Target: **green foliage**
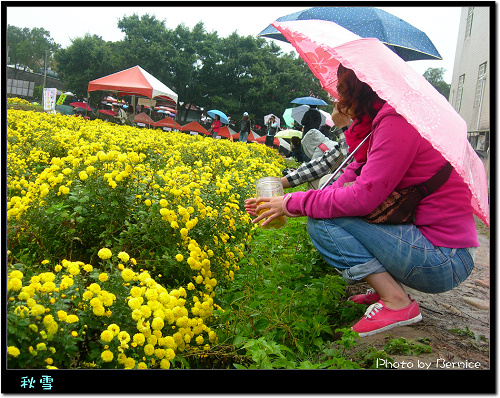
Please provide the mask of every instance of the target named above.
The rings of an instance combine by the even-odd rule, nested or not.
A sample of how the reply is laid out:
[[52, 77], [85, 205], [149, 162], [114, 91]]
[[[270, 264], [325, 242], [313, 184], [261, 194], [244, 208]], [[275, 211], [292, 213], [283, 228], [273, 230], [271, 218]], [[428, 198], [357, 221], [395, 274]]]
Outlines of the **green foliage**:
[[88, 85], [89, 81], [117, 72], [119, 70], [112, 44], [103, 40], [100, 36], [94, 35], [86, 34], [85, 36], [75, 38], [70, 46], [60, 50], [54, 55], [58, 65], [58, 71], [65, 80], [67, 87], [80, 97], [86, 97]]
[[440, 93], [447, 99], [449, 98], [450, 90], [451, 85], [444, 81], [443, 77], [445, 70], [444, 68], [428, 68], [424, 73], [424, 78]]
[[[7, 29], [7, 40], [9, 63], [14, 65], [18, 64], [23, 65], [36, 71], [41, 67], [43, 68], [45, 59], [46, 52], [47, 50], [47, 66], [52, 65], [52, 53], [61, 47], [50, 37], [50, 33], [42, 28], [19, 28], [8, 24]], [[14, 78], [19, 78], [22, 74], [24, 70], [14, 69]]]
[[432, 349], [430, 345], [427, 344], [429, 340], [425, 339], [420, 340], [425, 344], [414, 343], [412, 339], [408, 340], [403, 337], [395, 339], [391, 339], [384, 348], [385, 352], [389, 354], [419, 355], [421, 352], [427, 353], [431, 353]]
[[488, 351], [489, 341], [484, 335], [477, 335], [466, 326], [465, 328], [461, 329], [450, 329], [449, 331], [459, 336], [465, 337], [469, 341], [470, 345], [478, 349], [486, 352]]
[[[284, 55], [278, 46], [271, 41], [251, 36], [241, 36], [236, 33], [221, 39], [216, 32], [207, 33], [201, 21], [191, 29], [181, 24], [176, 27], [169, 27], [164, 20], [158, 20], [148, 13], [141, 16], [134, 14], [119, 20], [117, 26], [125, 35], [123, 40], [116, 42], [105, 42], [100, 36], [87, 34], [73, 39], [72, 45], [56, 52], [57, 70], [66, 82], [68, 89], [80, 96], [86, 96], [88, 83], [90, 81], [133, 66], [139, 65], [177, 93], [181, 105], [193, 104], [208, 109], [215, 108], [220, 109], [237, 121], [246, 110], [252, 119], [262, 122], [264, 115], [271, 113], [282, 114], [293, 98], [314, 94], [328, 100], [327, 94], [302, 59], [294, 51]], [[179, 121], [187, 116], [182, 105], [177, 116]], [[96, 94], [91, 94], [90, 103], [97, 103]]]

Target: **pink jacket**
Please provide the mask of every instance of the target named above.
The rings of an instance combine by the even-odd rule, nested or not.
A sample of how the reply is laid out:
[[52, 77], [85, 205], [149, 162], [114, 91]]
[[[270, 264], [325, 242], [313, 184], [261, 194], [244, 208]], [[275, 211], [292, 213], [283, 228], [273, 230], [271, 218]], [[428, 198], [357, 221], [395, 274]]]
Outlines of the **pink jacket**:
[[[313, 218], [331, 218], [353, 216], [363, 216], [373, 211], [394, 189], [402, 189], [425, 181], [437, 172], [446, 162], [440, 153], [429, 144], [408, 122], [386, 103], [374, 119], [368, 159], [358, 178], [354, 172], [361, 164], [354, 162], [347, 166], [344, 172], [333, 185], [322, 190], [312, 190], [285, 195], [284, 208], [288, 216], [307, 216]], [[463, 248], [479, 246], [471, 202], [471, 194], [460, 176], [453, 170], [447, 182], [431, 195], [423, 199], [417, 207], [415, 224], [423, 234], [433, 245], [451, 248]], [[353, 185], [344, 188], [344, 183], [354, 181]]]
[[211, 126], [213, 132], [219, 132], [222, 124], [220, 120], [214, 120], [214, 121]]

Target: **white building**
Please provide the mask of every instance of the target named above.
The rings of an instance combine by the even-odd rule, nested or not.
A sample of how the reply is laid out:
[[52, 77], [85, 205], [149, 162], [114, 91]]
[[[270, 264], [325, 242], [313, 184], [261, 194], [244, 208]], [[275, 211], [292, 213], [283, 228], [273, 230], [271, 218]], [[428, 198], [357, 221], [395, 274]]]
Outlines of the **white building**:
[[462, 9], [452, 78], [449, 101], [466, 122], [469, 141], [484, 163], [489, 184], [489, 158], [490, 136], [490, 80], [489, 76], [490, 66], [490, 13], [494, 12], [494, 7], [463, 7]]

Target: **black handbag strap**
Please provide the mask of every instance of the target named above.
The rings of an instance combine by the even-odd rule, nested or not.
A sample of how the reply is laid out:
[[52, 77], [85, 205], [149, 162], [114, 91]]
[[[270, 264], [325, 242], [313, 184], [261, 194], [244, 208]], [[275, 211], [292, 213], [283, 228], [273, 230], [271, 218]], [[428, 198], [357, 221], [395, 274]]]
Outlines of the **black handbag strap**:
[[453, 168], [449, 162], [446, 162], [445, 166], [444, 166], [432, 177], [426, 181], [416, 186], [419, 191], [424, 197], [428, 196], [434, 192], [445, 183], [448, 179], [450, 175]]
[[[420, 194], [424, 197], [428, 196], [434, 192], [445, 183], [448, 179], [450, 175], [453, 168], [448, 161], [436, 174], [426, 181], [415, 186]], [[361, 166], [354, 171], [357, 176], [359, 176], [363, 167], [365, 164], [364, 162]]]

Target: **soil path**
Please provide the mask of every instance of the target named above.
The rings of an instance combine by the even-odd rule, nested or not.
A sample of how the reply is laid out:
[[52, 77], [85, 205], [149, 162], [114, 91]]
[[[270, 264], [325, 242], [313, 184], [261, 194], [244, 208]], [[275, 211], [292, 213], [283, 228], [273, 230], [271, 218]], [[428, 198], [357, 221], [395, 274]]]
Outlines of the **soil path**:
[[[404, 288], [419, 304], [423, 318], [421, 322], [409, 326], [392, 329], [388, 332], [362, 338], [360, 343], [364, 346], [372, 346], [381, 350], [388, 342], [390, 338], [396, 339], [403, 337], [416, 343], [429, 344], [432, 348], [432, 353], [421, 353], [417, 355], [390, 355], [394, 360], [394, 366], [399, 366], [399, 369], [417, 369], [426, 365], [430, 369], [457, 369], [464, 366], [470, 369], [489, 369], [490, 365], [489, 361], [490, 315], [489, 307], [490, 289], [490, 244], [489, 237], [478, 233], [478, 239], [481, 246], [477, 250], [475, 256], [475, 266], [469, 278], [458, 287], [448, 292], [437, 294], [425, 294], [409, 288]], [[385, 368], [392, 366], [389, 364], [380, 363], [380, 367]]]

